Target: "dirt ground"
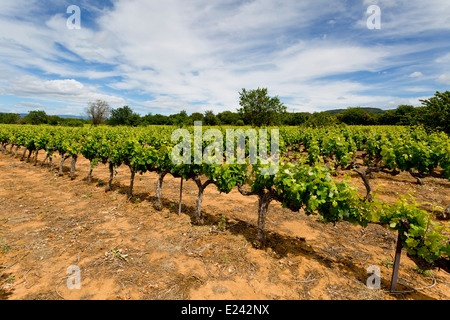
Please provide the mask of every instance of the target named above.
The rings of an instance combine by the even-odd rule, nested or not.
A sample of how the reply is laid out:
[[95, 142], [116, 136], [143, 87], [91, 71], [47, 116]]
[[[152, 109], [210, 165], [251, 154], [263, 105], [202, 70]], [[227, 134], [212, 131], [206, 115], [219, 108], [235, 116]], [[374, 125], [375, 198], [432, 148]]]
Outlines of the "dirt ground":
[[[133, 198], [127, 202], [126, 193], [129, 181], [128, 167], [120, 167], [110, 192], [104, 191], [109, 174], [107, 167], [101, 164], [94, 169], [92, 182], [87, 184], [88, 161], [80, 157], [77, 166], [77, 177], [72, 181], [69, 176], [70, 159], [66, 161], [64, 176], [58, 177], [56, 167], [53, 172], [46, 166], [40, 167], [44, 155], [39, 155], [37, 167], [9, 155], [0, 154], [0, 299], [123, 299], [151, 299], [242, 300], [313, 299], [338, 300], [371, 299], [384, 300], [407, 299], [450, 299], [450, 275], [444, 270], [422, 271], [403, 251], [399, 276], [398, 293], [389, 293], [396, 234], [374, 224], [364, 228], [341, 222], [335, 226], [322, 223], [315, 217], [310, 217], [284, 209], [276, 202], [271, 202], [267, 219], [268, 243], [264, 249], [258, 249], [251, 245], [256, 235], [257, 197], [244, 197], [235, 190], [228, 194], [219, 194], [212, 184], [206, 190], [202, 209], [207, 221], [202, 226], [192, 225], [192, 219], [197, 189], [192, 181], [183, 183], [182, 216], [177, 215], [180, 181], [168, 175], [164, 181], [163, 190], [164, 206], [162, 211], [154, 210], [156, 174], [150, 173], [136, 176]], [[445, 207], [450, 203], [450, 183], [446, 180], [427, 178], [424, 185], [417, 185], [409, 174], [403, 173], [394, 177], [379, 172], [371, 181], [382, 199], [393, 202], [400, 196], [412, 192], [417, 201], [424, 203], [424, 209], [431, 210], [432, 204]], [[381, 276], [381, 289], [369, 289], [365, 283], [371, 275], [367, 270], [372, 265], [379, 267]], [[68, 271], [69, 266], [78, 266], [80, 273], [80, 289], [72, 288], [72, 275]], [[364, 195], [364, 185], [357, 176], [347, 172], [354, 183]]]

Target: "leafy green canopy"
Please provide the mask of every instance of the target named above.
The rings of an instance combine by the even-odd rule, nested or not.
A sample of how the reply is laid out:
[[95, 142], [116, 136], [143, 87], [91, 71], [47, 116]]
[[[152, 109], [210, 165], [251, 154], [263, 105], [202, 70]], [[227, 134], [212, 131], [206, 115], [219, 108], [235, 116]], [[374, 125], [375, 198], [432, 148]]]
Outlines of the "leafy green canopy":
[[[279, 200], [282, 205], [295, 211], [302, 209], [306, 215], [319, 215], [323, 221], [334, 223], [341, 221], [347, 221], [364, 226], [373, 222], [385, 225], [400, 233], [403, 245], [407, 248], [409, 253], [431, 261], [450, 254], [450, 246], [447, 234], [448, 230], [432, 220], [427, 212], [419, 209], [415, 203], [409, 204], [403, 200], [393, 205], [375, 201], [368, 203], [359, 197], [356, 189], [345, 180], [340, 182], [334, 181], [331, 176], [332, 169], [320, 162], [320, 158], [310, 161], [302, 158], [292, 163], [284, 159], [280, 160], [278, 171], [272, 175], [262, 175], [261, 171], [265, 165], [260, 162], [249, 165], [208, 164], [176, 165], [171, 161], [170, 156], [174, 143], [168, 140], [173, 128], [131, 128], [127, 127], [107, 128], [63, 128], [59, 127], [0, 125], [0, 141], [2, 145], [9, 144], [44, 150], [50, 155], [55, 151], [71, 155], [81, 153], [91, 160], [102, 161], [110, 161], [117, 165], [125, 164], [133, 168], [134, 172], [157, 171], [166, 170], [174, 175], [189, 179], [204, 175], [214, 183], [220, 192], [228, 193], [236, 186], [248, 184], [254, 194], [269, 194], [268, 199]], [[316, 149], [319, 155], [332, 151], [335, 156], [340, 157], [339, 161], [346, 163], [348, 156], [356, 149], [365, 151], [369, 157], [377, 157], [381, 155], [388, 166], [403, 169], [412, 166], [422, 170], [427, 170], [439, 163], [448, 174], [449, 157], [448, 148], [443, 148], [443, 140], [448, 145], [448, 137], [443, 133], [426, 134], [423, 130], [400, 130], [387, 127], [369, 130], [356, 128], [334, 128], [334, 133], [324, 128], [306, 130], [296, 134], [291, 131], [281, 133], [281, 137], [292, 143], [300, 141], [310, 149]], [[426, 163], [420, 164], [415, 159], [426, 158]], [[397, 148], [401, 153], [396, 156]], [[414, 153], [422, 155], [416, 157]]]
[[278, 97], [271, 97], [268, 95], [267, 88], [259, 88], [257, 89], [248, 91], [244, 88], [240, 94], [240, 104], [241, 108], [238, 109], [239, 114], [241, 115], [245, 123], [254, 126], [258, 126], [258, 127], [276, 124], [281, 120], [280, 115], [286, 111], [286, 107], [281, 103]]

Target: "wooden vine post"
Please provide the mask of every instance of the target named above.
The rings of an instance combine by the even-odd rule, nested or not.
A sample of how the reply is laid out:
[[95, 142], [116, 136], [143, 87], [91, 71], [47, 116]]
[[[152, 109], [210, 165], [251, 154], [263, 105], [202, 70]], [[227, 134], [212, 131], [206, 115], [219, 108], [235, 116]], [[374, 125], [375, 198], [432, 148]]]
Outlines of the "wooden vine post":
[[[393, 270], [391, 280], [391, 292], [395, 292], [397, 287], [398, 275], [400, 263], [401, 254], [403, 246], [401, 237], [404, 231], [400, 230], [399, 228], [398, 233], [395, 255], [394, 260]], [[406, 232], [410, 229], [410, 225], [408, 220], [406, 219], [401, 219], [401, 221], [400, 221]]]
[[178, 216], [181, 216], [182, 200], [182, 195], [183, 181], [183, 177], [181, 177], [180, 190], [179, 205], [178, 212]]
[[400, 263], [401, 254], [402, 248], [401, 236], [400, 231], [398, 234], [396, 248], [394, 262], [392, 275], [391, 280], [391, 287], [390, 292], [395, 292], [396, 290], [398, 278], [398, 274]]

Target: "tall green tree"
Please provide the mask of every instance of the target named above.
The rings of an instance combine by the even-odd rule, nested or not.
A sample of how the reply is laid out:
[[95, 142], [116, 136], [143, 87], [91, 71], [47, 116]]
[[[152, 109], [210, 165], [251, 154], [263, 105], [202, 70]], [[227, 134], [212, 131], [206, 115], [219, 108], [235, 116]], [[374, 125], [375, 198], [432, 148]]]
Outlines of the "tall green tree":
[[267, 88], [257, 88], [259, 89], [249, 90], [243, 89], [240, 93], [240, 107], [238, 111], [245, 123], [254, 126], [259, 126], [271, 125], [279, 123], [282, 117], [281, 117], [286, 111], [286, 107], [282, 104], [277, 96], [271, 98], [268, 94]]
[[174, 125], [180, 127], [181, 127], [184, 125], [188, 125], [190, 119], [185, 110], [183, 110], [179, 112], [180, 113], [169, 115], [168, 118], [168, 124]]
[[204, 115], [202, 113], [198, 112], [195, 112], [190, 115], [190, 121], [192, 124], [196, 121], [203, 121]]
[[425, 126], [446, 132], [448, 134], [450, 134], [450, 90], [443, 93], [437, 91], [435, 95], [429, 99], [424, 100], [420, 100], [426, 108], [424, 110], [425, 112], [417, 116], [421, 117], [421, 121]]
[[396, 125], [398, 121], [398, 116], [397, 118], [396, 110], [390, 109], [391, 110], [386, 110], [384, 113], [377, 116], [377, 124], [382, 125]]
[[349, 108], [347, 109], [342, 113], [338, 115], [338, 119], [342, 122], [349, 125], [368, 125], [375, 124], [375, 119], [368, 113], [363, 109], [360, 107], [352, 107], [354, 108]]
[[141, 118], [141, 125], [165, 125], [169, 123], [169, 121], [168, 116], [157, 114], [153, 115], [150, 113], [142, 117]]
[[303, 124], [310, 118], [311, 114], [306, 112], [291, 112], [293, 113], [286, 112], [283, 118], [283, 124], [291, 126], [299, 126]]
[[48, 117], [45, 111], [38, 110], [40, 111], [29, 111], [29, 113], [23, 119], [25, 123], [35, 125], [44, 124], [48, 123]]
[[108, 124], [115, 126], [119, 125], [130, 126], [136, 126], [139, 124], [140, 120], [140, 116], [134, 112], [133, 111], [129, 106], [124, 106], [124, 107], [111, 110], [111, 115], [108, 121]]
[[219, 121], [219, 120], [216, 116], [212, 110], [206, 110], [204, 114], [204, 119], [203, 119], [206, 125], [212, 125], [210, 126], [218, 125]]
[[336, 116], [325, 111], [321, 112], [315, 112], [306, 120], [305, 125], [305, 126], [312, 127], [322, 127], [337, 124], [337, 120]]
[[19, 122], [21, 118], [19, 114], [13, 113], [0, 113], [0, 123], [7, 124], [14, 124], [19, 123]]
[[218, 118], [221, 125], [235, 125], [241, 118], [239, 114], [235, 112], [229, 111], [228, 110], [217, 114], [217, 118]]

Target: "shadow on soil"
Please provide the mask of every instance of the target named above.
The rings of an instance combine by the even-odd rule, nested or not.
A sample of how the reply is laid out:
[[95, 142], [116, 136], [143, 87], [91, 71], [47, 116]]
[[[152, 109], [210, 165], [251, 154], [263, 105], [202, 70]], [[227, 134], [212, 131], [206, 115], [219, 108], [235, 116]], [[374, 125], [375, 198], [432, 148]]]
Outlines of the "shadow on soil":
[[[237, 222], [231, 223], [226, 222], [226, 229], [233, 234], [237, 234], [241, 235], [254, 247], [264, 250], [271, 249], [278, 259], [286, 257], [289, 255], [300, 256], [309, 260], [313, 260], [317, 261], [329, 269], [336, 269], [346, 274], [347, 278], [361, 285], [365, 285], [369, 275], [366, 269], [355, 265], [350, 257], [330, 257], [329, 253], [324, 250], [312, 248], [305, 239], [297, 236], [291, 236], [271, 231], [266, 231], [266, 241], [262, 246], [258, 246], [255, 241], [257, 233], [257, 226], [243, 220], [233, 219]], [[391, 295], [397, 299], [406, 299], [427, 300], [432, 298], [427, 295], [415, 290], [411, 287], [404, 284], [398, 283], [397, 288], [398, 292]], [[154, 204], [157, 198], [149, 192], [140, 193], [134, 193], [128, 201], [135, 203], [137, 202], [148, 201]], [[199, 224], [204, 225], [217, 226], [221, 220], [221, 216], [216, 215], [203, 212], [203, 221]], [[169, 210], [170, 214], [178, 214], [179, 206], [178, 202], [162, 198], [162, 208]], [[183, 204], [181, 206], [181, 212], [189, 216], [192, 224], [198, 225], [195, 213], [195, 207]], [[109, 191], [117, 191], [118, 193], [126, 195], [128, 191], [128, 186], [117, 183], [113, 183]], [[100, 179], [92, 177], [90, 184], [100, 186], [106, 186], [106, 182]], [[381, 287], [387, 290], [390, 288], [390, 279], [381, 279]], [[11, 293], [4, 294], [0, 290], [0, 299], [6, 299]], [[70, 169], [64, 166], [63, 171], [66, 176]], [[87, 182], [87, 176], [81, 179]], [[57, 172], [57, 167], [53, 170]]]
[[[352, 257], [330, 257], [327, 251], [319, 249], [315, 249], [307, 243], [306, 239], [296, 236], [291, 236], [271, 231], [266, 231], [266, 241], [262, 247], [258, 247], [255, 242], [258, 227], [246, 221], [233, 218], [238, 222], [230, 223], [226, 222], [226, 229], [233, 234], [242, 235], [254, 247], [264, 250], [271, 249], [278, 260], [291, 255], [317, 261], [330, 269], [336, 269], [346, 274], [347, 278], [361, 285], [365, 286], [369, 275], [366, 269], [357, 265], [352, 261]], [[397, 292], [390, 294], [396, 299], [431, 300], [431, 297], [418, 291], [407, 285], [399, 282], [397, 285]], [[216, 215], [203, 212], [203, 225], [217, 226], [221, 220], [221, 216]], [[189, 215], [194, 225], [196, 220], [195, 213], [195, 207], [182, 204], [182, 213]], [[164, 200], [163, 207], [169, 209], [171, 213], [178, 213], [178, 203]], [[390, 279], [381, 279], [381, 288], [388, 292], [391, 285]]]

